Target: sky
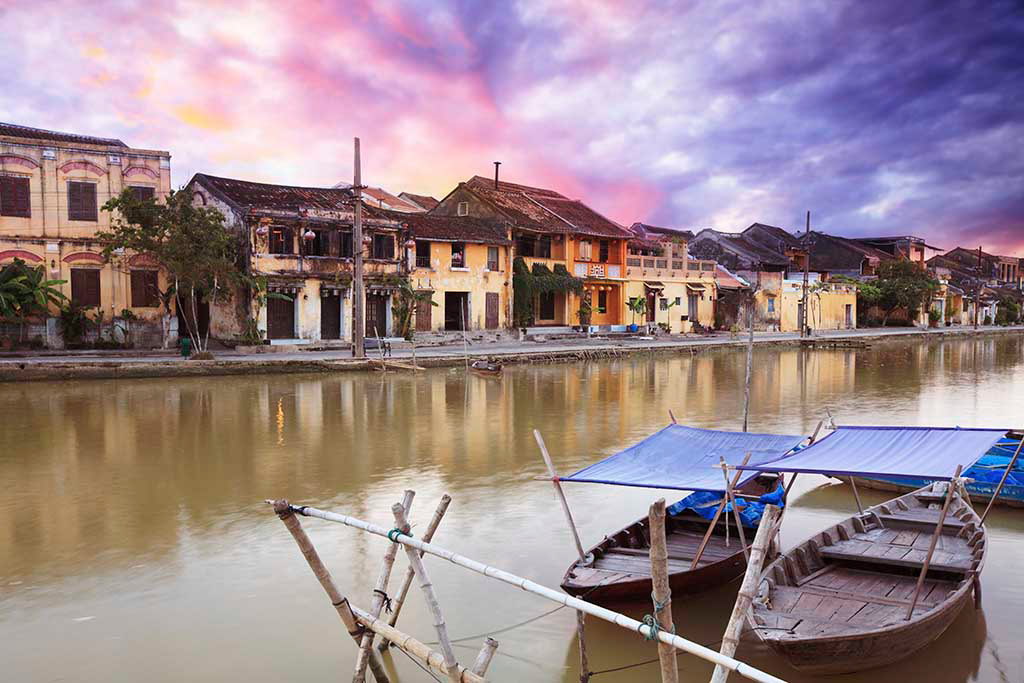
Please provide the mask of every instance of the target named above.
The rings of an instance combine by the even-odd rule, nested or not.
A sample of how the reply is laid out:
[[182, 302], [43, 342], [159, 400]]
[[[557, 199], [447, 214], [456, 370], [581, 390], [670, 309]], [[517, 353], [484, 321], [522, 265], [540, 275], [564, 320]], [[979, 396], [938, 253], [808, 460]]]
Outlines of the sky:
[[171, 151], [173, 184], [184, 185], [195, 172], [284, 184], [327, 186], [352, 179], [352, 138], [361, 137], [364, 184], [440, 197], [475, 174], [491, 177], [497, 159], [504, 180], [556, 189], [627, 225], [637, 221], [682, 228], [738, 231], [757, 221], [800, 231], [810, 209], [813, 229], [850, 236], [918, 235], [943, 248], [964, 245], [1024, 257], [1024, 3], [1011, 2], [711, 1], [673, 3], [597, 0], [250, 2], [203, 0], [128, 1], [0, 0], [0, 121], [121, 139], [131, 146]]

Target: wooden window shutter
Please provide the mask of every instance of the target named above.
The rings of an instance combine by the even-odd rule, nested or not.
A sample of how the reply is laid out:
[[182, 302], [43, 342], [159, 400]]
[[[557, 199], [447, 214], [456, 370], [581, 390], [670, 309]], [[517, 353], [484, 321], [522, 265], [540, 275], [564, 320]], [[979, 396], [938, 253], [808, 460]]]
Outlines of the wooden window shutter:
[[155, 307], [159, 306], [157, 271], [153, 270], [132, 270], [130, 273], [131, 303], [131, 307]]
[[68, 220], [96, 221], [98, 217], [97, 210], [96, 185], [92, 183], [68, 181]]
[[100, 306], [100, 271], [93, 269], [71, 269], [72, 302], [79, 306], [88, 308]]
[[0, 176], [0, 215], [14, 217], [30, 217], [30, 182], [28, 178], [11, 176]]

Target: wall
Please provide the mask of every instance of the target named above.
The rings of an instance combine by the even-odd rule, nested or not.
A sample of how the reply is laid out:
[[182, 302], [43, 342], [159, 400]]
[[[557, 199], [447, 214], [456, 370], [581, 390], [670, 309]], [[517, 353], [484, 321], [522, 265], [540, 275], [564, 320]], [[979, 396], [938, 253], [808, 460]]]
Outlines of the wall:
[[468, 326], [470, 330], [483, 330], [486, 324], [486, 294], [490, 292], [499, 294], [498, 330], [510, 327], [512, 285], [511, 280], [511, 248], [505, 245], [497, 246], [499, 253], [499, 271], [487, 270], [487, 254], [489, 245], [479, 244], [465, 244], [465, 268], [453, 268], [451, 264], [451, 242], [431, 241], [431, 268], [415, 268], [415, 249], [409, 249], [407, 256], [411, 268], [410, 277], [415, 290], [432, 290], [432, 300], [436, 305], [431, 310], [431, 329], [435, 331], [445, 331], [445, 292], [469, 292], [469, 317]]

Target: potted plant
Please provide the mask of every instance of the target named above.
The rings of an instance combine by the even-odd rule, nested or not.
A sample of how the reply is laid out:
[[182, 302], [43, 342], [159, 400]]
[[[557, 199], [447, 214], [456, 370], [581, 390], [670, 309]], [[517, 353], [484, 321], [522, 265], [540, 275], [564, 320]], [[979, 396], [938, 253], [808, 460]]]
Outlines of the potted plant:
[[928, 313], [929, 325], [930, 328], [937, 328], [942, 315], [937, 309], [931, 308]]
[[636, 333], [639, 328], [635, 321], [637, 314], [644, 315], [647, 309], [647, 305], [646, 298], [642, 297], [634, 297], [626, 302], [626, 307], [632, 314], [632, 321], [628, 328], [629, 332]]

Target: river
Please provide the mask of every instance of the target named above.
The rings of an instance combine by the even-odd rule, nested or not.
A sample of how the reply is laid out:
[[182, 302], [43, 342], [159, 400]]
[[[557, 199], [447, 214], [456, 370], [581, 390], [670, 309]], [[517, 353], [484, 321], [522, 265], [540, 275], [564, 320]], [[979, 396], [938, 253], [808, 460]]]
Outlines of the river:
[[[555, 587], [575, 552], [550, 484], [533, 479], [545, 470], [530, 431], [541, 430], [557, 466], [564, 473], [621, 449], [666, 424], [670, 408], [682, 424], [736, 430], [742, 425], [744, 354], [730, 349], [586, 363], [508, 367], [501, 379], [468, 376], [459, 368], [409, 373], [316, 375], [5, 384], [0, 392], [0, 661], [7, 681], [212, 681], [349, 680], [355, 648], [284, 527], [262, 500], [278, 497], [340, 511], [391, 527], [390, 507], [407, 487], [417, 491], [412, 517], [421, 532], [440, 496], [447, 491], [454, 499], [435, 540], [437, 544]], [[753, 430], [810, 434], [828, 407], [838, 423], [1019, 427], [1024, 419], [1024, 340], [1017, 335], [973, 340], [886, 343], [855, 350], [758, 349], [755, 353], [750, 423]], [[1019, 681], [1024, 677], [1024, 647], [1017, 634], [1024, 608], [1024, 510], [995, 509], [989, 521], [990, 550], [983, 578], [983, 611], [966, 610], [941, 639], [895, 666], [845, 677], [851, 683]], [[453, 638], [493, 632], [551, 609], [551, 603], [429, 557], [428, 566]], [[577, 681], [575, 615], [565, 609], [497, 636], [500, 646], [490, 672], [494, 681]], [[302, 520], [343, 592], [365, 607], [388, 541], [315, 519]], [[566, 490], [586, 545], [644, 514], [659, 491], [567, 483]], [[856, 509], [849, 487], [807, 475], [797, 480], [782, 537], [785, 548]], [[709, 644], [720, 638], [735, 594], [735, 584], [710, 593], [674, 601], [679, 634]], [[617, 627], [588, 618], [587, 633], [591, 669], [602, 670], [657, 657], [654, 645]], [[419, 593], [413, 591], [398, 623], [422, 640], [433, 640], [430, 618]], [[809, 681], [754, 644], [744, 643], [738, 657], [792, 681]], [[657, 663], [593, 677], [594, 683], [659, 680]], [[711, 666], [683, 655], [681, 680], [708, 681]], [[397, 652], [388, 659], [404, 682], [430, 679]], [[481, 636], [457, 646], [459, 659], [473, 661]], [[638, 618], [649, 605], [623, 607]], [[867, 491], [865, 505], [888, 497]]]

